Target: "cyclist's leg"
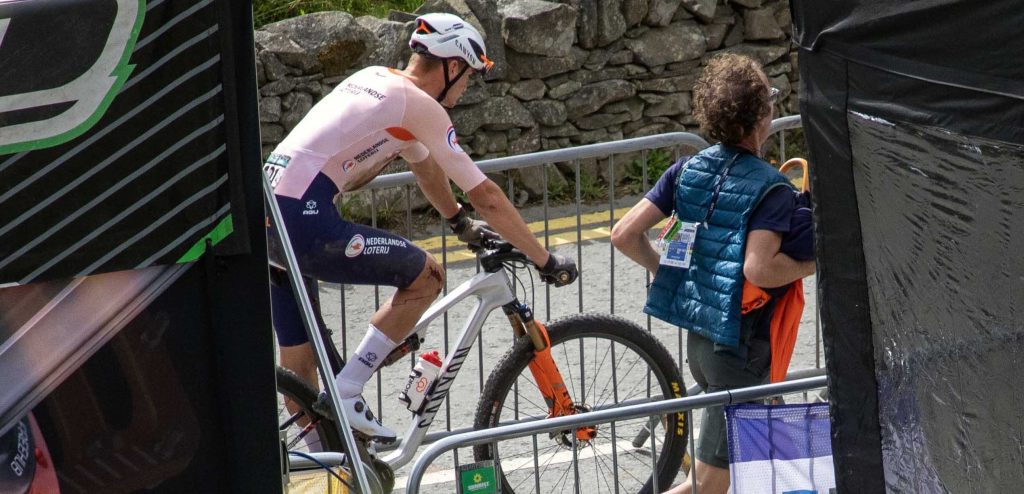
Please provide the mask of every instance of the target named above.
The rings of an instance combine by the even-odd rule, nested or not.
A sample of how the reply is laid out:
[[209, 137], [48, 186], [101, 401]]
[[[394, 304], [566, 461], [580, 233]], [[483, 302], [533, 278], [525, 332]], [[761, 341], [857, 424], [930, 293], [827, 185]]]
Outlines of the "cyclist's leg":
[[403, 288], [399, 288], [391, 298], [383, 304], [371, 318], [371, 323], [380, 328], [392, 340], [399, 342], [405, 339], [421, 316], [434, 301], [443, 288], [445, 273], [443, 267], [429, 254], [424, 253], [425, 260], [419, 273], [412, 283]]
[[280, 366], [290, 370], [315, 388], [319, 387], [316, 361], [304, 327], [296, 300], [288, 282], [283, 285], [271, 284], [271, 293], [273, 324], [278, 340]]
[[346, 365], [336, 377], [336, 384], [340, 397], [349, 402], [357, 413], [364, 415], [367, 419], [361, 431], [373, 430], [374, 437], [386, 439], [393, 438], [393, 434], [374, 420], [360, 397], [364, 386], [386, 357], [409, 333], [419, 318], [441, 291], [444, 278], [443, 269], [428, 254], [400, 236], [366, 226], [341, 222], [328, 231], [323, 232], [318, 240], [322, 244], [313, 251], [325, 254], [305, 257], [303, 269], [319, 279], [330, 282], [395, 286], [398, 290], [371, 318], [367, 332]]
[[393, 296], [382, 305], [371, 318], [367, 333], [350, 360], [354, 364], [345, 366], [337, 378], [337, 385], [342, 398], [360, 394], [364, 386], [388, 353], [409, 334], [414, 325], [437, 296], [443, 285], [443, 270], [433, 258], [409, 241], [397, 235], [362, 225], [347, 223], [330, 232], [332, 239], [324, 244], [323, 252], [343, 252], [340, 258], [323, 262], [309, 262], [309, 268], [319, 279], [352, 284], [390, 285], [398, 288]]
[[[271, 294], [273, 324], [278, 341], [280, 366], [291, 371], [315, 390], [319, 388], [319, 384], [316, 361], [299, 313], [299, 309], [289, 285], [285, 279], [285, 284], [271, 283]], [[310, 451], [320, 451], [321, 446], [318, 432], [314, 429], [306, 434], [303, 439]], [[292, 415], [300, 410], [300, 406], [286, 398], [284, 405]], [[305, 426], [308, 421], [302, 420], [299, 425]]]

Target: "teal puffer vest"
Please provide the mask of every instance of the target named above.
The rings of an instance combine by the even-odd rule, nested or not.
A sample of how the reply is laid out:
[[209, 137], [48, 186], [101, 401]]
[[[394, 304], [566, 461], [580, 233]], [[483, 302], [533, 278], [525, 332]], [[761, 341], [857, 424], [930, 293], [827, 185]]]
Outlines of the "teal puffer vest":
[[[680, 221], [701, 223], [694, 243], [691, 263], [688, 269], [660, 265], [650, 289], [644, 312], [675, 325], [685, 328], [722, 345], [736, 347], [739, 341], [743, 281], [743, 264], [748, 222], [753, 211], [767, 193], [774, 187], [791, 185], [784, 176], [764, 161], [741, 149], [720, 144], [706, 149], [689, 160], [681, 171], [675, 195], [675, 212]], [[714, 208], [710, 219], [708, 215], [714, 201]]]

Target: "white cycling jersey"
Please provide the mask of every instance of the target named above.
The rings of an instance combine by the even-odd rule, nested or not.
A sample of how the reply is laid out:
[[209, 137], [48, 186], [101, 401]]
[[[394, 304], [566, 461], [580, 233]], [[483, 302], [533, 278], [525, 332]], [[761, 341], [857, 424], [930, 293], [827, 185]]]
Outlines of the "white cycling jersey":
[[445, 108], [398, 71], [383, 67], [367, 67], [341, 82], [334, 90], [315, 105], [301, 121], [275, 149], [264, 168], [276, 195], [300, 199], [320, 171], [331, 179], [342, 193], [356, 190], [377, 176], [387, 163], [399, 155], [412, 164], [432, 156], [452, 181], [467, 192], [484, 181], [486, 177], [458, 145], [455, 130]]

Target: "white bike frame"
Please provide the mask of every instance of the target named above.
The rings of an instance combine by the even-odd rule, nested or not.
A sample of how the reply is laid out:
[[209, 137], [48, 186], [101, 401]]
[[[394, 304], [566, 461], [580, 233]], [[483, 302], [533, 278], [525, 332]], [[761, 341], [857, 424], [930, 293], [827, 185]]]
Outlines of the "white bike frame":
[[421, 335], [426, 332], [431, 322], [455, 305], [469, 297], [477, 298], [476, 306], [465, 322], [454, 347], [445, 357], [442, 368], [421, 413], [414, 414], [413, 419], [397, 450], [381, 460], [396, 470], [412, 460], [417, 450], [422, 443], [434, 418], [447, 396], [452, 384], [474, 344], [488, 315], [495, 309], [515, 300], [506, 271], [502, 270], [492, 273], [482, 272], [451, 291], [443, 298], [429, 307], [414, 327], [413, 333]]

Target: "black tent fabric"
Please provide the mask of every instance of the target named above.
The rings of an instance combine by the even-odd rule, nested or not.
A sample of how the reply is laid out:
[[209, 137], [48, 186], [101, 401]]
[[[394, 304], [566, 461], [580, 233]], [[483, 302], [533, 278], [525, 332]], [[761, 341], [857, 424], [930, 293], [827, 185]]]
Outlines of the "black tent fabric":
[[218, 2], [203, 0], [148, 2], [136, 0], [58, 0], [0, 2], [0, 286], [190, 261], [201, 255], [208, 237], [214, 244], [226, 238], [223, 253], [247, 253], [245, 226], [242, 210], [235, 86], [231, 76], [234, 55], [225, 49], [224, 11]]
[[944, 0], [823, 2], [795, 0], [791, 3], [803, 87], [801, 110], [813, 168], [820, 306], [832, 403], [833, 451], [839, 492], [1010, 492], [1024, 480], [1024, 390], [1019, 371], [1024, 352], [1024, 260], [1024, 100], [1024, 44], [1021, 39], [1024, 11], [1010, 1], [973, 2]]

